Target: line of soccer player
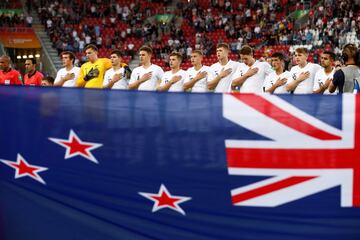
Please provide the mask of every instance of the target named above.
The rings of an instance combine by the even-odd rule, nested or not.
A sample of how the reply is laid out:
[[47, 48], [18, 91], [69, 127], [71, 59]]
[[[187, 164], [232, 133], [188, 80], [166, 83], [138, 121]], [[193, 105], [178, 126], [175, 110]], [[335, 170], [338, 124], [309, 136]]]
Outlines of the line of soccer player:
[[127, 64], [122, 62], [122, 54], [120, 50], [113, 50], [108, 58], [99, 58], [97, 46], [91, 44], [85, 47], [84, 52], [88, 61], [81, 66], [81, 68], [74, 66], [75, 56], [72, 52], [63, 52], [61, 56], [64, 67], [57, 72], [56, 78], [46, 77], [36, 70], [36, 59], [26, 59], [25, 64], [26, 73], [23, 82], [20, 73], [9, 67], [10, 58], [6, 56], [0, 57], [0, 84], [9, 85], [32, 85], [95, 88], [103, 88], [154, 91], [166, 91], [179, 92], [183, 91], [196, 92], [226, 92], [239, 91], [243, 93], [289, 93], [302, 94], [317, 93], [324, 94], [348, 92], [354, 92], [357, 88], [356, 82], [360, 80], [360, 70], [358, 61], [359, 55], [357, 47], [352, 44], [347, 44], [343, 49], [343, 58], [345, 66], [335, 66], [335, 53], [328, 51], [322, 52], [320, 59], [320, 65], [307, 61], [309, 51], [305, 48], [296, 48], [294, 56], [294, 65], [288, 72], [285, 68], [285, 56], [280, 52], [273, 53], [269, 62], [256, 60], [253, 55], [253, 49], [249, 46], [243, 46], [239, 52], [241, 62], [230, 60], [228, 56], [230, 51], [229, 44], [221, 43], [217, 45], [216, 52], [218, 61], [209, 67], [202, 64], [203, 56], [201, 50], [194, 50], [191, 55], [191, 61], [192, 67], [186, 70], [181, 69], [182, 55], [177, 52], [171, 53], [169, 57], [170, 70], [165, 72], [160, 66], [151, 63], [152, 53], [152, 48], [148, 46], [141, 47], [139, 51], [140, 66], [135, 68], [131, 71]]

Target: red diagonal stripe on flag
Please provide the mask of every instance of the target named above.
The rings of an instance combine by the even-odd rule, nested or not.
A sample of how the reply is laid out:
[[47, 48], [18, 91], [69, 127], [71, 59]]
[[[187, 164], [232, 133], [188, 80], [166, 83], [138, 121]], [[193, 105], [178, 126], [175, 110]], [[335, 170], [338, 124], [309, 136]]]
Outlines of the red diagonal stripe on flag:
[[254, 189], [253, 190], [238, 194], [232, 196], [232, 203], [234, 204], [263, 195], [272, 192], [294, 185], [307, 181], [311, 179], [316, 178], [316, 176], [293, 176], [295, 177], [290, 177], [274, 183]]
[[256, 95], [248, 94], [233, 94], [234, 97], [256, 110], [277, 121], [293, 129], [318, 139], [323, 140], [340, 140], [341, 138], [340, 136], [334, 135], [311, 125], [297, 117], [290, 114], [281, 109], [262, 97]]

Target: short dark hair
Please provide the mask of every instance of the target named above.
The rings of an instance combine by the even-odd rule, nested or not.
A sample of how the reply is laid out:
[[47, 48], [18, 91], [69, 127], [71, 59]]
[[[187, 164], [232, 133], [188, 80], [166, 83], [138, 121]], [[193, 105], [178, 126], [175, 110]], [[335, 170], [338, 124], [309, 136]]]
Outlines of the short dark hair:
[[98, 48], [93, 44], [88, 44], [84, 49], [83, 51], [85, 52], [87, 49], [91, 49], [95, 51], [98, 51]]
[[179, 52], [175, 51], [171, 52], [172, 53], [168, 56], [170, 57], [173, 56], [177, 57], [180, 61], [181, 63], [183, 58], [182, 56]]
[[120, 50], [116, 49], [115, 49], [111, 51], [111, 55], [114, 54], [115, 54], [120, 58], [124, 57], [123, 56], [122, 52]]
[[60, 54], [62, 58], [63, 55], [69, 55], [69, 56], [72, 61], [73, 64], [75, 61], [75, 54], [73, 52], [69, 51], [64, 51]]
[[253, 50], [249, 45], [245, 45], [239, 50], [239, 54], [244, 55], [251, 55], [252, 57], [253, 53]]
[[50, 76], [45, 76], [47, 77], [43, 77], [42, 80], [45, 80], [52, 84], [54, 84], [54, 78]]
[[283, 53], [279, 52], [275, 52], [270, 56], [273, 58], [277, 58], [283, 61], [285, 60], [285, 57]]
[[34, 66], [35, 64], [36, 66], [37, 62], [35, 58], [29, 58], [25, 60], [25, 63], [28, 59], [29, 60], [31, 61]]
[[230, 48], [228, 44], [226, 43], [218, 43], [216, 47], [217, 48], [223, 48], [227, 50], [230, 50]]
[[332, 60], [335, 60], [336, 58], [336, 56], [334, 52], [330, 51], [324, 51], [323, 54], [325, 54], [329, 55]]
[[147, 45], [142, 46], [139, 50], [140, 53], [140, 51], [144, 51], [147, 52], [150, 56], [153, 52], [153, 51], [151, 47]]

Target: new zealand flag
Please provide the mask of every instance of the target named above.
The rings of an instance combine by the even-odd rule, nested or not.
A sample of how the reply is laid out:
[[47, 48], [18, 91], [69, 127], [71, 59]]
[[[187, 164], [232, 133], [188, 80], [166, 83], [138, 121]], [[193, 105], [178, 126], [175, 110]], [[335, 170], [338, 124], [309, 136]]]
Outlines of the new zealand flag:
[[360, 239], [360, 160], [359, 99], [356, 95], [322, 96], [211, 94], [164, 93], [52, 88], [1, 87], [0, 95], [0, 240], [36, 240], [59, 239], [104, 240], [161, 239], [165, 240], [266, 239], [270, 240], [307, 239]]

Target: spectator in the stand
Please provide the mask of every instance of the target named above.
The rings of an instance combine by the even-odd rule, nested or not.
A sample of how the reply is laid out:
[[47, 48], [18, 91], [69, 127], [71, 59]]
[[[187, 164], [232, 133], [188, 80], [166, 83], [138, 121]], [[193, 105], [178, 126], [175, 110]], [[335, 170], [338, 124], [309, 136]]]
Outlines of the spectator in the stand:
[[290, 72], [291, 76], [290, 80], [286, 86], [287, 91], [297, 94], [308, 94], [313, 92], [314, 80], [316, 72], [321, 68], [321, 66], [307, 61], [309, 52], [307, 48], [296, 48], [295, 53], [294, 60], [297, 65], [291, 68]]
[[57, 72], [57, 76], [56, 76], [54, 85], [57, 86], [71, 87], [75, 87], [76, 85], [76, 79], [78, 79], [80, 72], [80, 68], [75, 66], [74, 67], [75, 57], [74, 53], [67, 51], [66, 51], [61, 54], [61, 56], [63, 67]]
[[329, 90], [331, 93], [338, 89], [339, 93], [353, 92], [360, 80], [360, 61], [359, 56], [360, 54], [358, 48], [353, 44], [348, 44], [343, 47], [342, 56], [345, 66], [340, 68], [339, 70], [335, 72], [333, 80], [330, 83]]
[[22, 78], [20, 73], [14, 69], [11, 68], [10, 63], [10, 57], [5, 55], [0, 57], [0, 85], [22, 85]]
[[81, 66], [79, 78], [77, 80], [76, 84], [78, 87], [93, 88], [102, 88], [104, 75], [107, 70], [111, 68], [112, 65], [110, 59], [106, 58], [98, 58], [98, 48], [94, 45], [91, 44], [86, 46], [84, 51], [88, 61]]
[[122, 59], [123, 60], [121, 51], [116, 49], [111, 52], [110, 59], [113, 67], [106, 71], [104, 78], [103, 84], [103, 88], [122, 89], [127, 89], [128, 87], [128, 79], [126, 75], [125, 67], [127, 67], [126, 63], [122, 63]]
[[333, 76], [335, 72], [334, 62], [336, 57], [334, 53], [329, 51], [326, 51], [321, 54], [320, 60], [320, 64], [322, 68], [316, 72], [314, 82], [313, 93], [326, 94], [331, 94], [328, 90], [329, 85], [333, 78]]
[[33, 17], [29, 15], [26, 17], [26, 26], [28, 27], [32, 27], [33, 19]]
[[143, 90], [152, 91], [156, 90], [162, 78], [164, 73], [161, 67], [157, 65], [151, 63], [151, 59], [153, 51], [151, 47], [147, 46], [140, 47], [139, 54], [140, 62], [141, 66], [135, 68], [132, 72], [128, 88], [131, 90]]
[[285, 85], [289, 80], [291, 77], [290, 72], [286, 70], [284, 72], [285, 66], [285, 58], [283, 54], [279, 52], [276, 52], [272, 54], [271, 59], [271, 64], [274, 70], [275, 71], [271, 73], [265, 78], [264, 85], [264, 91], [267, 92], [277, 94], [289, 93], [288, 92], [285, 87]]
[[24, 85], [37, 86], [41, 86], [41, 81], [44, 76], [43, 75], [43, 74], [36, 70], [36, 66], [37, 64], [36, 59], [32, 58], [25, 60], [25, 69], [26, 73], [24, 76]]
[[235, 74], [235, 78], [232, 82], [232, 88], [240, 87], [240, 92], [247, 93], [263, 93], [263, 87], [265, 78], [273, 71], [270, 65], [266, 62], [261, 62], [255, 59], [253, 54], [253, 50], [250, 46], [246, 45], [241, 48], [240, 52], [240, 58], [242, 62], [238, 68], [237, 72]]
[[159, 91], [163, 91], [176, 92], [183, 91], [183, 87], [184, 81], [186, 77], [186, 71], [182, 70], [180, 67], [182, 60], [182, 55], [178, 52], [172, 52], [170, 55], [169, 59], [169, 63], [171, 70], [164, 73], [164, 74], [159, 87], [156, 89]]
[[49, 87], [54, 85], [54, 78], [50, 76], [46, 76], [48, 77], [44, 77], [41, 82], [41, 86]]
[[211, 67], [202, 65], [203, 55], [203, 53], [199, 50], [194, 50], [191, 55], [191, 63], [193, 67], [189, 68], [187, 71], [187, 76], [184, 83], [184, 90], [191, 90], [191, 92], [208, 92], [208, 82], [212, 80], [214, 78], [214, 74], [210, 68]]
[[215, 92], [231, 92], [231, 84], [235, 73], [240, 64], [237, 62], [230, 60], [228, 54], [229, 56], [230, 49], [228, 44], [224, 43], [217, 44], [216, 53], [218, 61], [218, 62], [210, 66], [211, 69], [215, 76], [212, 80], [208, 82], [208, 87], [211, 91], [213, 88]]

